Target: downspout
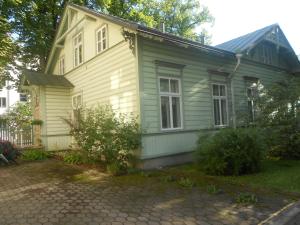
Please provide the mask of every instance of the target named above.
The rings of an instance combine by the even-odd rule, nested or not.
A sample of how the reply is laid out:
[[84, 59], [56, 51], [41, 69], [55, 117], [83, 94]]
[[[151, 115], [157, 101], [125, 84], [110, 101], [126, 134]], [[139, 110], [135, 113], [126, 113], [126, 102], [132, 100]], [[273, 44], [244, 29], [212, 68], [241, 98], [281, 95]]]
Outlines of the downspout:
[[244, 55], [240, 53], [238, 53], [234, 56], [236, 56], [237, 62], [235, 67], [229, 78], [230, 80], [231, 95], [232, 109], [232, 118], [233, 128], [236, 129], [236, 121], [235, 104], [234, 87], [233, 83], [233, 79], [236, 72], [240, 65], [242, 56]]

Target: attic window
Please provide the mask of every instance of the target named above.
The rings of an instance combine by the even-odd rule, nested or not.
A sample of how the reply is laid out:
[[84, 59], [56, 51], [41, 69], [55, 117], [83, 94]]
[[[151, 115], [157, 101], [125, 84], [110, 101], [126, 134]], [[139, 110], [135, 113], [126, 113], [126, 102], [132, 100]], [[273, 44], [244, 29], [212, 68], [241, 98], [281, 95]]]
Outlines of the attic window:
[[107, 39], [108, 39], [107, 29], [107, 25], [103, 25], [99, 30], [98, 29], [96, 33], [97, 47], [97, 54], [107, 49], [108, 47]]
[[74, 56], [74, 65], [75, 67], [83, 63], [83, 50], [82, 37], [82, 33], [80, 33], [76, 35], [73, 39], [73, 46], [74, 50], [73, 48]]

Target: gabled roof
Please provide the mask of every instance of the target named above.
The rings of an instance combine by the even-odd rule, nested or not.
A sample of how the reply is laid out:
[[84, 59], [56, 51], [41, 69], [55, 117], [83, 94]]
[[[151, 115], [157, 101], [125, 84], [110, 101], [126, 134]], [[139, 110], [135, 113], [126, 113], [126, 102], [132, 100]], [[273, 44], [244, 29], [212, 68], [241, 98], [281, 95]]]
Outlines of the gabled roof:
[[[156, 36], [164, 39], [167, 41], [177, 44], [190, 46], [204, 51], [210, 53], [218, 54], [218, 55], [235, 57], [235, 54], [232, 54], [231, 52], [214, 47], [202, 44], [198, 42], [185, 38], [171, 34], [160, 31], [156, 29], [150, 28], [136, 22], [131, 21], [114, 16], [110, 15], [90, 9], [86, 7], [77, 5], [72, 3], [68, 3], [66, 7], [63, 15], [59, 25], [57, 33], [59, 33], [63, 28], [62, 24], [65, 19], [66, 21], [66, 10], [69, 8], [82, 11], [94, 17], [98, 17], [132, 30], [139, 34], [143, 34]], [[49, 67], [52, 62], [54, 53], [56, 47], [55, 44], [52, 47], [48, 60], [45, 73], [48, 73]], [[57, 37], [55, 37], [54, 44], [56, 41]]]
[[286, 47], [293, 51], [292, 48], [281, 30], [278, 24], [273, 24], [271, 25], [270, 25], [255, 31], [223, 43], [215, 46], [217, 48], [236, 53], [240, 53], [250, 49], [250, 50], [255, 46], [269, 34], [269, 33], [278, 29], [278, 41], [281, 45]]
[[61, 75], [48, 75], [39, 72], [27, 70], [24, 70], [23, 73], [25, 77], [24, 81], [23, 81], [23, 85], [25, 85], [24, 82], [28, 81], [29, 85], [46, 86], [57, 86], [69, 88], [73, 88], [74, 86], [72, 83], [63, 76]]
[[[242, 52], [250, 50], [257, 44], [262, 40], [267, 37], [267, 34], [272, 32], [276, 28], [280, 37], [277, 42], [288, 51], [291, 58], [295, 65], [299, 63], [298, 59], [296, 60], [296, 56], [292, 48], [278, 25], [279, 24], [274, 24], [261, 29], [240, 37], [216, 46], [215, 47], [202, 44], [198, 42], [185, 38], [168, 33], [166, 33], [156, 29], [150, 28], [138, 23], [96, 11], [83, 6], [75, 5], [77, 4], [68, 3], [65, 10], [60, 23], [57, 33], [61, 32], [64, 26], [61, 26], [66, 19], [66, 12], [68, 8], [75, 10], [80, 10], [86, 13], [90, 17], [96, 17], [104, 19], [129, 29], [138, 34], [142, 36], [149, 36], [147, 35], [155, 36], [164, 40], [171, 43], [181, 46], [191, 47], [207, 53], [216, 55], [229, 57], [234, 58], [237, 52]], [[53, 45], [47, 64], [46, 69], [46, 73], [47, 73], [52, 62], [55, 51], [57, 46]], [[54, 43], [56, 42], [56, 36]]]

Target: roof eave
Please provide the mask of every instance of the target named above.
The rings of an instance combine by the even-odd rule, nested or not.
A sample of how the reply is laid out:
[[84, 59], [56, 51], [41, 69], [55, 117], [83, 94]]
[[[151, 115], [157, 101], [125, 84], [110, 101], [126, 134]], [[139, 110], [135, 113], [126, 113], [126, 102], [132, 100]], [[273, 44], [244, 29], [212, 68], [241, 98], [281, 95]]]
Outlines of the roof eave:
[[152, 35], [161, 38], [165, 40], [176, 44], [187, 45], [196, 49], [211, 53], [218, 55], [230, 57], [230, 58], [235, 57], [235, 53], [206, 45], [190, 40], [172, 34], [166, 33], [153, 29], [142, 26], [139, 26], [137, 29], [138, 34], [143, 34]]

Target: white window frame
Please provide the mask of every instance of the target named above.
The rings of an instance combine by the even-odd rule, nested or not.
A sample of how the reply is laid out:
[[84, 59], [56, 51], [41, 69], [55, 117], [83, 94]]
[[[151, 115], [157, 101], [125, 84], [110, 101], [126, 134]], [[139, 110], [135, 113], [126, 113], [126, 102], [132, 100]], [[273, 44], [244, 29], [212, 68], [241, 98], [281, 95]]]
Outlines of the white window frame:
[[[214, 127], [227, 127], [229, 124], [229, 119], [228, 102], [228, 98], [227, 85], [224, 83], [211, 83], [212, 102], [213, 118], [213, 123]], [[215, 116], [214, 104], [214, 100], [219, 100], [219, 104], [220, 116], [220, 125], [216, 125]], [[213, 89], [213, 87], [214, 85], [223, 86], [225, 87], [225, 96], [214, 96]], [[222, 118], [221, 101], [223, 99], [227, 100], [226, 101], [226, 114], [227, 124], [223, 123]]]
[[65, 56], [62, 56], [59, 60], [59, 73], [60, 75], [64, 75], [65, 71]]
[[[83, 38], [83, 32], [80, 32], [74, 36], [73, 39], [73, 60], [74, 68], [79, 66], [80, 65], [84, 62], [84, 55]], [[80, 45], [82, 50], [81, 53], [82, 54], [81, 57], [82, 61], [80, 63], [80, 55], [79, 53]], [[82, 41], [78, 42], [78, 38], [81, 34], [81, 40]]]
[[[107, 50], [108, 48], [108, 31], [107, 24], [103, 25], [96, 31], [96, 51], [98, 55], [100, 53]], [[106, 47], [107, 48], [103, 49], [103, 41], [104, 39], [106, 42]], [[105, 30], [105, 38], [103, 39], [103, 35], [102, 34], [104, 28]], [[98, 39], [98, 35], [99, 31], [101, 33], [100, 36], [100, 40]], [[98, 48], [98, 47], [99, 43], [101, 47], [100, 52]]]
[[[159, 99], [160, 117], [160, 127], [162, 131], [167, 131], [178, 130], [183, 129], [183, 124], [182, 97], [181, 80], [180, 78], [165, 76], [158, 76], [158, 85]], [[170, 128], [163, 128], [162, 125], [163, 124], [162, 119], [161, 99], [161, 97], [162, 97], [169, 97], [170, 116], [171, 126]], [[160, 89], [160, 79], [167, 79], [169, 82], [169, 89], [170, 87], [170, 80], [174, 80], [178, 81], [179, 89], [179, 93], [165, 92], [161, 92]], [[180, 105], [180, 125], [182, 126], [174, 128], [173, 120], [172, 101], [172, 97], [179, 97]]]

